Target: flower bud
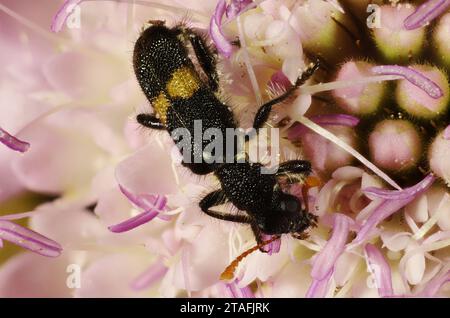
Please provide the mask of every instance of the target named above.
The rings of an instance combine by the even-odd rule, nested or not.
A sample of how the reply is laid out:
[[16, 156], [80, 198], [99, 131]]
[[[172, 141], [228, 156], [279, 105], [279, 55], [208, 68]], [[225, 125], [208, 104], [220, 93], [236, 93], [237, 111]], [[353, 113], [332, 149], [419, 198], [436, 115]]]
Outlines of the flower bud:
[[437, 219], [436, 223], [442, 231], [450, 231], [450, 201], [444, 196], [448, 196], [448, 189], [447, 189], [440, 185], [436, 185], [431, 188], [427, 191], [428, 205], [428, 209], [431, 217], [436, 214], [434, 213], [439, 213], [439, 217]]
[[[332, 172], [338, 168], [343, 166], [350, 165], [354, 160], [353, 156], [336, 145], [317, 134], [311, 131], [308, 131], [301, 137], [303, 149], [305, 153], [305, 157], [312, 161], [313, 168], [319, 171], [327, 173]], [[357, 140], [355, 131], [353, 127], [339, 126], [328, 126], [325, 128], [337, 136], [344, 142], [357, 150]]]
[[[336, 89], [332, 93], [338, 105], [349, 113], [357, 115], [365, 115], [376, 112], [381, 105], [386, 94], [387, 88], [387, 82], [379, 82], [377, 83], [361, 84], [346, 88]], [[344, 64], [339, 71], [337, 76], [336, 81], [346, 81], [355, 80], [370, 76], [372, 75], [370, 70], [373, 66], [372, 64], [362, 61], [351, 61]]]
[[386, 62], [393, 63], [406, 63], [411, 60], [419, 57], [423, 50], [425, 42], [425, 28], [420, 28], [413, 30], [406, 30], [403, 23], [408, 16], [414, 12], [414, 6], [401, 4], [396, 6], [385, 5], [380, 8], [380, 27], [372, 29], [375, 42], [381, 55]]
[[379, 168], [391, 171], [405, 171], [415, 166], [419, 160], [422, 152], [422, 143], [418, 132], [412, 123], [406, 120], [393, 120], [390, 119], [379, 122], [369, 136], [369, 148], [371, 157], [373, 161]]
[[437, 98], [433, 98], [423, 89], [406, 80], [399, 81], [395, 92], [397, 104], [407, 112], [412, 115], [420, 118], [429, 119], [438, 117], [446, 112], [449, 101], [449, 85], [446, 75], [436, 67], [424, 65], [415, 65], [410, 67], [419, 72], [427, 78], [435, 83], [441, 90], [444, 96]]
[[449, 42], [450, 36], [450, 13], [447, 13], [440, 19], [434, 31], [433, 36], [433, 44], [435, 48], [433, 51], [437, 60], [450, 71], [450, 40]]
[[428, 153], [429, 164], [431, 169], [437, 176], [441, 178], [450, 186], [450, 162], [448, 158], [450, 158], [450, 139], [448, 135], [444, 131], [437, 135], [430, 147]]
[[333, 5], [324, 1], [311, 0], [297, 6], [289, 20], [290, 24], [299, 35], [304, 48], [313, 53], [324, 58], [328, 62], [332, 64], [340, 62], [346, 57], [351, 56], [356, 51], [357, 45], [355, 38], [353, 34], [357, 32], [350, 20], [348, 15], [342, 13]]

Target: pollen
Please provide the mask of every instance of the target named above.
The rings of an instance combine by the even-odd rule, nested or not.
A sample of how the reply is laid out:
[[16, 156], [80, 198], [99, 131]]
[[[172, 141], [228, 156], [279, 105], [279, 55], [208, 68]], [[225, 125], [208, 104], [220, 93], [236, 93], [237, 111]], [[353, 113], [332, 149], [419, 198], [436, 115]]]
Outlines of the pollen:
[[152, 103], [151, 101], [152, 106], [157, 114], [158, 114], [159, 118], [163, 124], [166, 124], [167, 116], [167, 111], [170, 106], [170, 102], [167, 98], [163, 92], [161, 92], [156, 98], [152, 99]]
[[171, 98], [182, 98], [184, 99], [189, 98], [199, 89], [200, 85], [200, 81], [197, 75], [194, 70], [187, 67], [181, 67], [173, 73], [172, 77], [168, 83], [166, 88], [168, 93]]

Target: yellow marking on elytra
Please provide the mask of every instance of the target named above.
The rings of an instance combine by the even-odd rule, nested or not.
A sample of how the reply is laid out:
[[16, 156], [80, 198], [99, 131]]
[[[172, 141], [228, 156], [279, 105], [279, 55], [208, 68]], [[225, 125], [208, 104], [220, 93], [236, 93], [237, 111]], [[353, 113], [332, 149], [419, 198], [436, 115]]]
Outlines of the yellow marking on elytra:
[[155, 111], [159, 116], [159, 118], [163, 124], [166, 124], [167, 116], [167, 111], [170, 106], [170, 102], [167, 98], [163, 92], [161, 92], [156, 98], [152, 99], [151, 104]]
[[172, 77], [167, 84], [166, 88], [168, 93], [171, 98], [189, 98], [199, 89], [200, 85], [200, 80], [198, 76], [192, 68], [186, 67], [181, 67], [175, 71], [172, 75]]

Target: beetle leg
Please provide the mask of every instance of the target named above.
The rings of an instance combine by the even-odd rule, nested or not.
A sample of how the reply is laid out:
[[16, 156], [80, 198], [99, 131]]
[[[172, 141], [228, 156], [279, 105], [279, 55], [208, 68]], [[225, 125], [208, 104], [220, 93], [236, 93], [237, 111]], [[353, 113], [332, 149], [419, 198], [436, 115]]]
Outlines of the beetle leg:
[[240, 223], [250, 223], [251, 219], [248, 215], [241, 215], [225, 213], [210, 210], [211, 207], [219, 205], [227, 202], [228, 201], [223, 190], [217, 190], [212, 192], [207, 195], [200, 201], [199, 205], [202, 211], [206, 214], [212, 217], [222, 220]]

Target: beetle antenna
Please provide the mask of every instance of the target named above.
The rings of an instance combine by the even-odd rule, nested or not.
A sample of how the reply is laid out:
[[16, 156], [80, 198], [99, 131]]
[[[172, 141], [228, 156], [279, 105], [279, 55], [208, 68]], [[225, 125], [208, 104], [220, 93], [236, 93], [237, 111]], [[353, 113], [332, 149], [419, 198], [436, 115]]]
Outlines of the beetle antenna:
[[220, 280], [229, 280], [233, 279], [235, 272], [236, 269], [240, 262], [247, 256], [257, 250], [267, 245], [280, 238], [280, 236], [275, 235], [277, 236], [273, 236], [271, 239], [262, 242], [245, 251], [233, 260], [225, 269], [220, 276]]

